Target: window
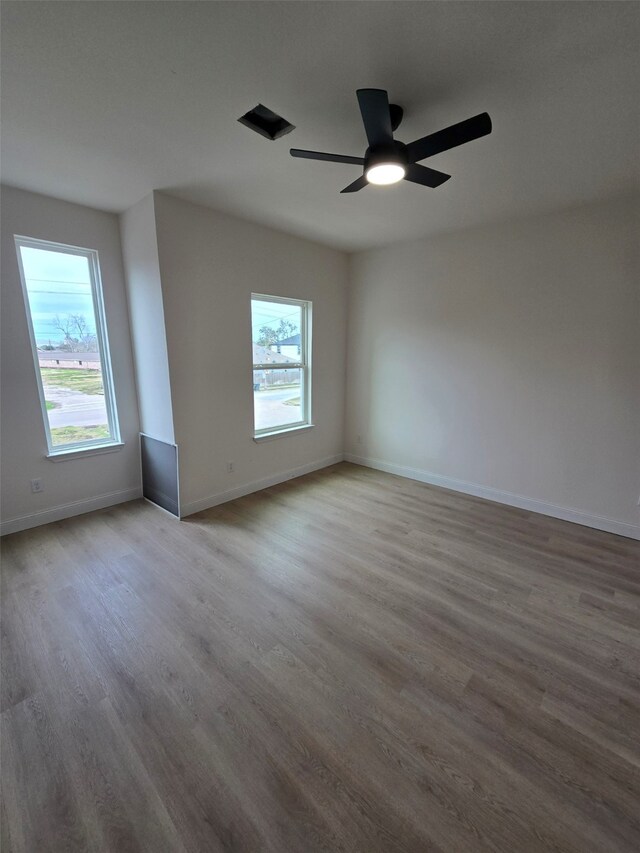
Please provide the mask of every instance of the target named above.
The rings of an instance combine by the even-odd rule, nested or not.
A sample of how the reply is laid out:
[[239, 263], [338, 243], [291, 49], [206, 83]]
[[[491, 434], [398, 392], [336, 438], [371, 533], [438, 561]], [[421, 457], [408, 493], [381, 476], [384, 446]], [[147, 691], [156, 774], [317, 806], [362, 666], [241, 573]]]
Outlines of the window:
[[120, 443], [114, 396], [97, 252], [90, 250], [16, 236], [16, 245], [46, 435], [50, 455]]
[[297, 428], [310, 424], [311, 378], [310, 374], [311, 302], [263, 295], [252, 294], [253, 385], [255, 437]]

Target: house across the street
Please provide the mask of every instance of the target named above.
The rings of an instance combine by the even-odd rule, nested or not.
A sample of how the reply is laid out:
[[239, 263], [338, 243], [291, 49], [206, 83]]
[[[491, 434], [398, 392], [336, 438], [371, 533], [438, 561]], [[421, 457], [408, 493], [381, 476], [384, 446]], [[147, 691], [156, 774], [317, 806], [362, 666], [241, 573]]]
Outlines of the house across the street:
[[254, 364], [271, 365], [282, 365], [283, 369], [254, 369], [254, 376], [253, 381], [254, 391], [258, 391], [275, 385], [290, 384], [298, 381], [298, 374], [288, 370], [286, 365], [297, 363], [298, 359], [277, 352], [272, 348], [262, 346], [257, 344], [253, 344], [253, 354]]
[[279, 354], [291, 357], [294, 360], [298, 360], [301, 352], [301, 336], [299, 332], [272, 345], [271, 349]]
[[100, 356], [99, 352], [72, 352], [60, 350], [38, 350], [38, 360], [40, 368], [89, 369], [101, 369]]

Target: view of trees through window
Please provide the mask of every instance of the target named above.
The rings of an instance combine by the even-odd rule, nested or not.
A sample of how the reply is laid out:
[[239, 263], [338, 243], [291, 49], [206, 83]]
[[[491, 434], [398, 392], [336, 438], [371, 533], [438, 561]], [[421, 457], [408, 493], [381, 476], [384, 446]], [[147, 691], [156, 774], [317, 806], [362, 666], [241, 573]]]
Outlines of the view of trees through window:
[[306, 325], [305, 320], [306, 303], [266, 297], [253, 296], [252, 301], [252, 318], [254, 423], [256, 432], [294, 426], [305, 422]]
[[90, 253], [78, 254], [19, 244], [20, 259], [36, 351], [36, 355], [45, 401], [46, 414], [52, 447], [113, 439], [105, 396], [105, 386], [94, 305], [92, 275], [89, 257]]

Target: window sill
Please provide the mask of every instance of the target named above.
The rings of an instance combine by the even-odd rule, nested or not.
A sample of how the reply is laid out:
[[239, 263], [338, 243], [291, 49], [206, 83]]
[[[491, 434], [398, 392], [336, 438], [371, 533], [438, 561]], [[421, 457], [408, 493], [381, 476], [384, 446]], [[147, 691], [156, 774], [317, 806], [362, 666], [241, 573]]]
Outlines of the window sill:
[[294, 434], [306, 431], [314, 427], [314, 424], [304, 424], [289, 428], [275, 430], [271, 432], [258, 435], [254, 435], [254, 441], [259, 443], [265, 441], [267, 441]]
[[124, 446], [124, 442], [109, 442], [109, 443], [82, 448], [54, 451], [47, 454], [46, 458], [51, 461], [56, 462], [113, 452], [120, 450]]

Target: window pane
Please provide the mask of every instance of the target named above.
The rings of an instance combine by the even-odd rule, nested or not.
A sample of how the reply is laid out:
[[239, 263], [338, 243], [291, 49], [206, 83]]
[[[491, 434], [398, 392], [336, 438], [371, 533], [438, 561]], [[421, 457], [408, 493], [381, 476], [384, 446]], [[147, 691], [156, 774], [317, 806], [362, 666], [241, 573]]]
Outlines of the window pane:
[[52, 441], [54, 447], [86, 441], [112, 438], [109, 426], [93, 299], [89, 261], [86, 256], [24, 246], [20, 246], [21, 257]]
[[254, 364], [282, 363], [285, 359], [291, 362], [301, 362], [302, 306], [298, 305], [252, 299], [252, 335]]
[[301, 380], [302, 369], [280, 369], [254, 370], [253, 374], [255, 431], [300, 423], [303, 419]]

